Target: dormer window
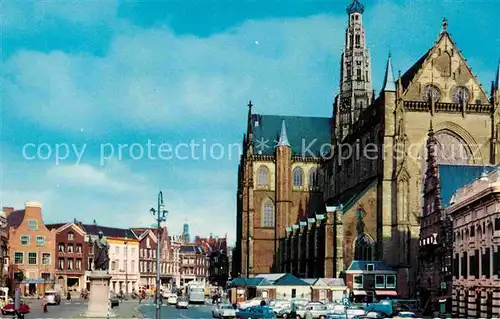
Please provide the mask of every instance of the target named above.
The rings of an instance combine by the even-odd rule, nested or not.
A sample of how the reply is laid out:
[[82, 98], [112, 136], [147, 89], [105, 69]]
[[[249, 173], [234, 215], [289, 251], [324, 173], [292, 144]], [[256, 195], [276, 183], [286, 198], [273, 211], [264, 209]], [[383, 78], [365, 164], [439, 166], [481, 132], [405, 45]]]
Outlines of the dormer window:
[[366, 270], [369, 271], [374, 271], [374, 264], [369, 264], [366, 266]]

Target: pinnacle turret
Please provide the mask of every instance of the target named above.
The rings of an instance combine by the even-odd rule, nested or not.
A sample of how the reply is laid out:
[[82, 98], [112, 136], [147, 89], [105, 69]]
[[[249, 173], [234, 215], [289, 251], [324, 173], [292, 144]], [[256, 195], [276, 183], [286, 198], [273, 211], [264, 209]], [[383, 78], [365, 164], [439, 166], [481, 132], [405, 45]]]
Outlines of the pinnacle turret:
[[279, 139], [277, 146], [277, 147], [284, 146], [290, 147], [290, 146], [287, 135], [286, 129], [285, 120], [283, 120], [282, 123], [281, 133]]
[[392, 67], [391, 56], [390, 53], [387, 62], [385, 75], [383, 87], [382, 91], [385, 92], [396, 92], [396, 86], [395, 82]]

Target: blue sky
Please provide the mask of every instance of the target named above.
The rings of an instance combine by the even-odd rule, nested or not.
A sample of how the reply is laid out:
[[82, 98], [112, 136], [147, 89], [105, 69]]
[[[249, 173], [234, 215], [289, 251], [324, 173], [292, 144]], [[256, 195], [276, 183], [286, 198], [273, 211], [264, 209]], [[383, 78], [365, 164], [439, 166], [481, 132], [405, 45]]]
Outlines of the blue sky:
[[[246, 123], [246, 104], [251, 98], [258, 113], [331, 116], [333, 96], [338, 90], [339, 62], [346, 24], [345, 8], [350, 1], [147, 1], [125, 2], [99, 1], [20, 2], [2, 1], [2, 38], [1, 205], [21, 208], [26, 200], [40, 200], [44, 203], [43, 213], [47, 222], [79, 220], [123, 227], [150, 225], [154, 220], [147, 210], [156, 204], [157, 190], [163, 190], [169, 215], [168, 224], [171, 232], [180, 233], [184, 222], [191, 224], [191, 234], [228, 236], [232, 242], [235, 238], [235, 204], [238, 152], [233, 144], [241, 142]], [[499, 1], [412, 1], [366, 0], [364, 20], [371, 55], [374, 86], [379, 91], [388, 52], [392, 53], [394, 69], [404, 71], [430, 47], [438, 37], [443, 17], [448, 17], [450, 32], [488, 93], [500, 55], [500, 34], [497, 14], [500, 10]], [[208, 150], [216, 144], [225, 148], [223, 159], [202, 159], [201, 146], [196, 152], [197, 159], [189, 154], [187, 148], [180, 150], [188, 159], [163, 159], [145, 154], [140, 160], [137, 144], [130, 155], [130, 144], [139, 143], [147, 153], [148, 140], [152, 150], [158, 151], [159, 144], [205, 143]], [[27, 160], [22, 151], [27, 142], [39, 145], [46, 142], [55, 151], [56, 144], [65, 144], [79, 151], [86, 146], [78, 165], [74, 153], [56, 164], [55, 158]], [[109, 151], [112, 145], [115, 154], [102, 161], [102, 150]], [[36, 156], [36, 148], [29, 148], [27, 156]], [[122, 157], [117, 155], [122, 144]]]

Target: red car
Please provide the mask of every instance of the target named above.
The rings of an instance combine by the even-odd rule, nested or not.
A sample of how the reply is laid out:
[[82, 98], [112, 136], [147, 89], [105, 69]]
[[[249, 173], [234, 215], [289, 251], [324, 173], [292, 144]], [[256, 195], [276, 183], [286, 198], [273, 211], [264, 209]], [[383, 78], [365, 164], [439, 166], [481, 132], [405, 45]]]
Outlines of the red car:
[[[12, 303], [5, 305], [1, 310], [2, 315], [13, 314], [15, 311], [15, 305]], [[22, 302], [21, 302], [19, 311], [23, 314], [26, 314], [30, 312], [30, 307], [26, 304]]]

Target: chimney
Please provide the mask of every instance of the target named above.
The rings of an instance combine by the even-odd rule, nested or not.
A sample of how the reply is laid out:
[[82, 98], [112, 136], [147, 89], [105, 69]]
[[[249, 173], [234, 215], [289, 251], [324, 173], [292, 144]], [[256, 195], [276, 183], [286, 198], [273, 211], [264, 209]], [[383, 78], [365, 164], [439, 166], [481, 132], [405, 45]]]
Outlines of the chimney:
[[2, 210], [6, 215], [7, 217], [12, 211], [13, 213], [14, 209], [13, 207], [3, 207]]

